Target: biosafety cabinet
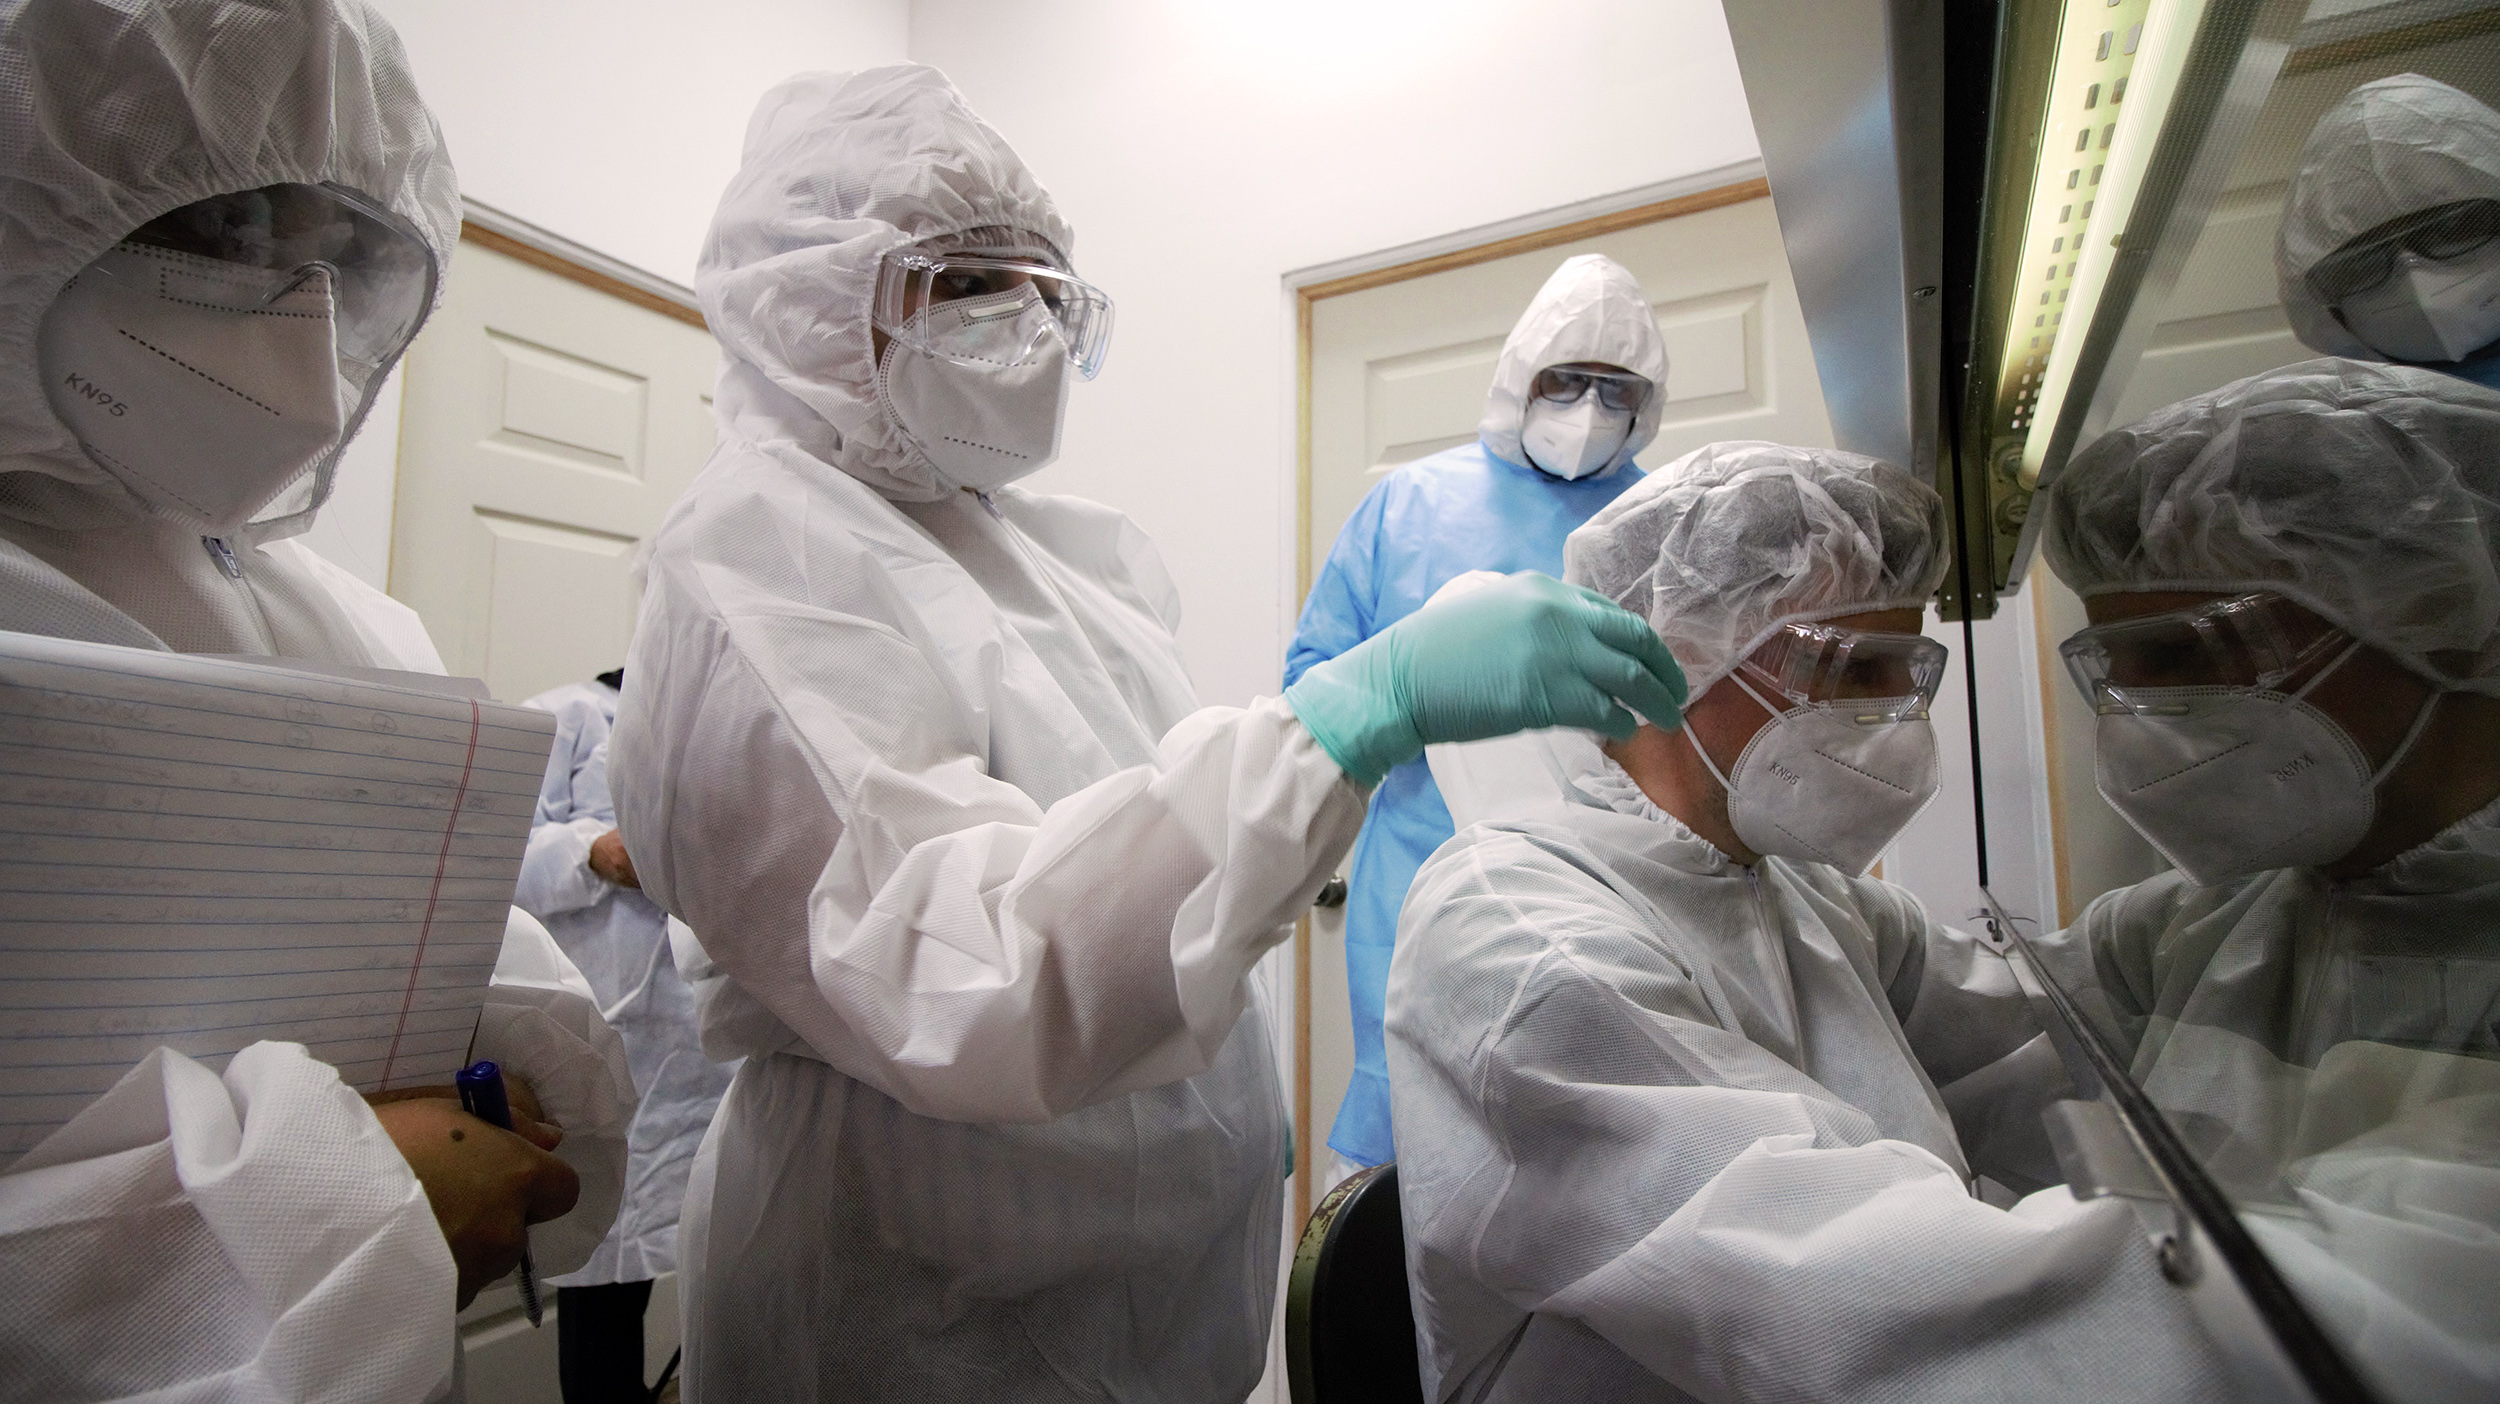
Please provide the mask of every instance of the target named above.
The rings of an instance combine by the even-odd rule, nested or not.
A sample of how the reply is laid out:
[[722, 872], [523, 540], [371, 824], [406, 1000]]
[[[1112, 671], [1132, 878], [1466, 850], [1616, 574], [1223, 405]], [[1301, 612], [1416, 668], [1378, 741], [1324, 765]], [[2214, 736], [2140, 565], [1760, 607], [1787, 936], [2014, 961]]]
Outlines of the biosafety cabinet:
[[[2097, 620], [2042, 560], [2043, 499], [2086, 446], [2171, 404], [2320, 354], [2318, 343], [2366, 355], [2369, 308], [2402, 304], [2417, 326], [2401, 357], [2471, 377], [2491, 344], [2451, 346], [2464, 322], [2433, 302], [2487, 276], [2500, 300], [2500, 144], [2447, 103], [2500, 107], [2500, 4], [2474, 0], [1816, 0], [1805, 25], [1793, 0], [1723, 0], [1837, 445], [1913, 466], [1946, 498], [1958, 555], [1935, 604], [1966, 687], [1967, 753], [1966, 811], [1979, 901], [1967, 913], [2019, 978], [2071, 1086], [2042, 1123], [2060, 1176], [2077, 1197], [2123, 1196], [2141, 1217], [2146, 1251], [2223, 1348], [2247, 1398], [2333, 1400], [2500, 1399], [2500, 936], [2490, 886], [2406, 905], [2425, 883], [2488, 884], [2489, 832], [2439, 839], [2464, 874], [2424, 879], [2405, 863], [2358, 878], [2313, 874], [2228, 899], [2272, 907], [2270, 934], [2223, 899], [2175, 904], [2141, 961], [2092, 940], [2125, 925], [2124, 896], [2200, 886], [2110, 806], [2104, 739], [2134, 713], [2109, 650], [2061, 648]], [[2368, 227], [2319, 246], [2315, 214], [2284, 224], [2322, 121], [2390, 143]], [[2164, 617], [2179, 640], [2253, 639], [2264, 604]], [[2435, 190], [2397, 170], [2404, 144], [2430, 142], [2456, 172]], [[2383, 109], [2356, 110], [2356, 89], [2413, 74]], [[2408, 529], [2393, 520], [2352, 522], [2358, 535]]]

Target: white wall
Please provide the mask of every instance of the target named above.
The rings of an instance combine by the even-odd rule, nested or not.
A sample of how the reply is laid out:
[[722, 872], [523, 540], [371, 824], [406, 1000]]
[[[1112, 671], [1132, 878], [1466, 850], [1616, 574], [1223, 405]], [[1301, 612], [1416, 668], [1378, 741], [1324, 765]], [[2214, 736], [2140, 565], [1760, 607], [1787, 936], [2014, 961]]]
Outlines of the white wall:
[[746, 119], [766, 87], [805, 68], [846, 69], [899, 61], [905, 53], [909, 0], [719, 0], [699, 6], [648, 0], [375, 0], [405, 41], [422, 91], [445, 133], [464, 193], [661, 277], [690, 284], [702, 238], [721, 191], [736, 167]]
[[[1183, 639], [1205, 698], [1235, 703], [1272, 690], [1294, 610], [1292, 326], [1285, 272], [1724, 166], [1758, 154], [1720, 11], [1714, 0], [1079, 0], [1042, 7], [997, 0], [746, 0], [691, 10], [662, 1], [374, 0], [399, 30], [471, 196], [662, 277], [687, 282], [755, 98], [790, 72], [917, 59], [943, 67], [1034, 167], [1078, 228], [1078, 266], [1118, 300], [1119, 327], [1107, 370], [1074, 394], [1064, 459], [1035, 485], [1099, 498], [1133, 514], [1166, 550], [1186, 602]], [[388, 542], [387, 513], [343, 514], [320, 548], [378, 579]], [[379, 413], [356, 448], [371, 459], [391, 426]]]
[[1746, 160], [1759, 154], [1716, 0], [1076, 0], [1042, 7], [1005, 0], [915, 0], [910, 57], [942, 67], [1037, 172], [1077, 229], [1076, 266], [1117, 300], [1117, 334], [1103, 376], [1073, 393], [1064, 455], [1036, 485], [1100, 499], [1133, 514], [1161, 546], [1184, 595], [1183, 641], [1204, 698], [1233, 704], [1275, 690], [1294, 598], [1292, 316], [1283, 273]]

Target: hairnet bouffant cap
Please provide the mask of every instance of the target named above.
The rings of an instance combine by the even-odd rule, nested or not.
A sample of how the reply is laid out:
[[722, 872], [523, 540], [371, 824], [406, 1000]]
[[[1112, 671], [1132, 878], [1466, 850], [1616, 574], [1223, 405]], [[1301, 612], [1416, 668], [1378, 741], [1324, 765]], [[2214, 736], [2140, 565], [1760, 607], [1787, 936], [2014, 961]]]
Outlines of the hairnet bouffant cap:
[[1605, 595], [1647, 619], [1682, 664], [1695, 697], [1731, 670], [1779, 625], [1883, 609], [1922, 606], [1941, 581], [1949, 559], [1942, 500], [1927, 484], [1894, 464], [1848, 452], [1753, 441], [1707, 444], [1651, 474], [1571, 534], [1565, 546], [1566, 579]]
[[2084, 597], [2121, 591], [2275, 591], [2308, 607], [2425, 676], [2469, 683], [2470, 690], [2500, 694], [2500, 426], [2500, 394], [2438, 372], [2326, 357], [2280, 368], [2180, 402], [2095, 441], [2075, 457], [2048, 491], [2044, 544], [2052, 570]]
[[2455, 88], [2416, 74], [2402, 74], [2355, 87], [2320, 119], [2303, 148], [2278, 228], [2275, 255], [2279, 297], [2298, 337], [2314, 350], [2339, 355], [2372, 355], [2310, 290], [2304, 276], [2319, 262], [2360, 235], [2398, 217], [2465, 199], [2500, 199], [2500, 113]]

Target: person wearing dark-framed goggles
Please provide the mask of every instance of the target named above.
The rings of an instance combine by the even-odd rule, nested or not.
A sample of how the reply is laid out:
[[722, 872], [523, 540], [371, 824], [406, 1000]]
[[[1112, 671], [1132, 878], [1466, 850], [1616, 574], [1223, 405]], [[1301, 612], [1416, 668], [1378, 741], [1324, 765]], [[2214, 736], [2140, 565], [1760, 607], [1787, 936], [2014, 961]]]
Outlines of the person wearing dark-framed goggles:
[[2405, 73], [2360, 85], [2319, 119], [2302, 150], [2277, 229], [2275, 260], [2281, 302], [2301, 342], [2322, 353], [2424, 365], [2486, 385], [2500, 385], [2500, 113], [2463, 91], [2419, 74]]
[[[1641, 286], [1628, 269], [1601, 254], [1562, 258], [1503, 340], [1474, 439], [1399, 465], [1369, 490], [1339, 530], [1307, 593], [1286, 658], [1286, 684], [1422, 609], [1448, 582], [1470, 572], [1561, 571], [1567, 535], [1639, 481], [1634, 459], [1657, 432], [1669, 367], [1662, 335]], [[1330, 1183], [1394, 1157], [1381, 1019], [1401, 903], [1418, 867], [1455, 832], [1452, 814], [1421, 757], [1393, 770], [1370, 805], [1346, 881], [1344, 960], [1355, 1058], [1327, 1136]]]

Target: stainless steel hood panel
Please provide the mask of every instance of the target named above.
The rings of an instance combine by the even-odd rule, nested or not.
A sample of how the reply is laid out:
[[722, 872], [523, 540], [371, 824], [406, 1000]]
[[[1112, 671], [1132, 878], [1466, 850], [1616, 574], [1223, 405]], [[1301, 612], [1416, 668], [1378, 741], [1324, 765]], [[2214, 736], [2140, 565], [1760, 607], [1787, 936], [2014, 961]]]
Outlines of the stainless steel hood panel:
[[1941, 303], [1940, 150], [1942, 103], [1937, 61], [1942, 41], [1942, 0], [1824, 0], [1805, 8], [1788, 0], [1726, 0], [1724, 5], [1837, 445], [1904, 465], [1935, 482]]

